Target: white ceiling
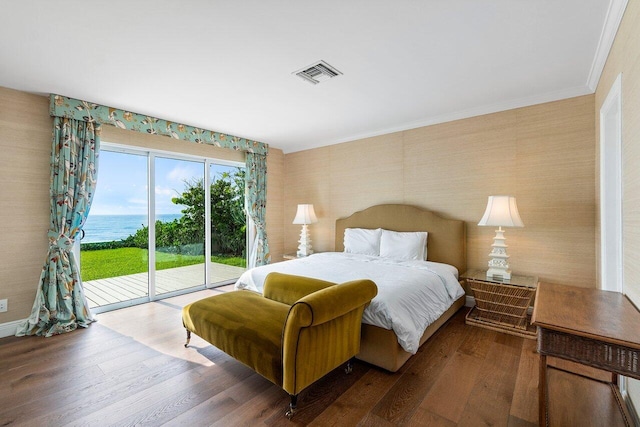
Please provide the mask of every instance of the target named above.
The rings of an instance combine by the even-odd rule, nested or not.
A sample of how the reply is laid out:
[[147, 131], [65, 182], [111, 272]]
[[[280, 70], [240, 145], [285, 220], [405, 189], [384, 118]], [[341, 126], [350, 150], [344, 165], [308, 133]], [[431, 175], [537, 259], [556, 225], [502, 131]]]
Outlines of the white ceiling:
[[[183, 1], [153, 0], [82, 1], [78, 0], [21, 0], [2, 3], [0, 33], [0, 86], [38, 93], [55, 93], [264, 142], [290, 152], [501, 110], [593, 93], [627, 0], [326, 0], [322, 1], [290, 0]], [[309, 84], [291, 73], [322, 59], [345, 74], [317, 85]]]

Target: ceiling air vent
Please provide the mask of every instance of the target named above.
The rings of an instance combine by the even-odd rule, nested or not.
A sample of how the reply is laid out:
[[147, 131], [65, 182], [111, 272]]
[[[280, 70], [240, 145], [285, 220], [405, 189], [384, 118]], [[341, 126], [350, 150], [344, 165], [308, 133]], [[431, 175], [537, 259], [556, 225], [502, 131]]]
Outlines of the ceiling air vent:
[[321, 60], [311, 65], [300, 70], [294, 72], [293, 74], [295, 74], [306, 81], [315, 85], [316, 84], [327, 80], [337, 76], [342, 75], [342, 73], [330, 65], [325, 62]]

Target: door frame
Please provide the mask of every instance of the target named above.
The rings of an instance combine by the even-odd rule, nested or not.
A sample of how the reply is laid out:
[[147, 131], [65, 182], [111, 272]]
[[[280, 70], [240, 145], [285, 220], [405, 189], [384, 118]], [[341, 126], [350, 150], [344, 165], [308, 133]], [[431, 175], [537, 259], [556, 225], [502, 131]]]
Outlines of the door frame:
[[600, 268], [599, 287], [604, 290], [623, 292], [624, 287], [623, 264], [623, 234], [622, 211], [622, 97], [621, 86], [622, 74], [619, 74], [613, 84], [600, 110]]

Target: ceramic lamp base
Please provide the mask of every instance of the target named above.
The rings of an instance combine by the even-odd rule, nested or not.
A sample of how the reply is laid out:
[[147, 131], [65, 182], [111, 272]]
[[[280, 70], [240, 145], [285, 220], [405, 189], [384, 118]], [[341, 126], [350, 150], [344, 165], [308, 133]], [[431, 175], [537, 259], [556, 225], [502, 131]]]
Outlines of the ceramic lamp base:
[[302, 227], [297, 254], [296, 252], [297, 257], [305, 257], [313, 254], [310, 236], [308, 229], [308, 225], [303, 223]]
[[500, 226], [495, 235], [491, 253], [489, 254], [490, 258], [488, 265], [487, 278], [506, 280], [511, 280], [511, 271], [509, 267], [507, 251], [507, 246], [505, 242], [504, 231]]
[[508, 269], [504, 267], [490, 267], [487, 271], [487, 278], [492, 279], [506, 280], [510, 280], [511, 278], [511, 270]]

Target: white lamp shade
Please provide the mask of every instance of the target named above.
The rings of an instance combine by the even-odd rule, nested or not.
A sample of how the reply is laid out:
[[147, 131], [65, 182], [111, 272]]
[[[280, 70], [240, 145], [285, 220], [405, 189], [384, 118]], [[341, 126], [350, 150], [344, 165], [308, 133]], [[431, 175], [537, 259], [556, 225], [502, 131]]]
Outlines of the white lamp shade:
[[317, 218], [314, 209], [313, 204], [299, 204], [297, 208], [297, 212], [295, 217], [292, 224], [312, 224], [317, 222]]
[[496, 196], [489, 196], [485, 213], [478, 224], [480, 226], [494, 226], [517, 227], [524, 227], [524, 224], [521, 219], [517, 207], [515, 197], [506, 195], [498, 195]]

